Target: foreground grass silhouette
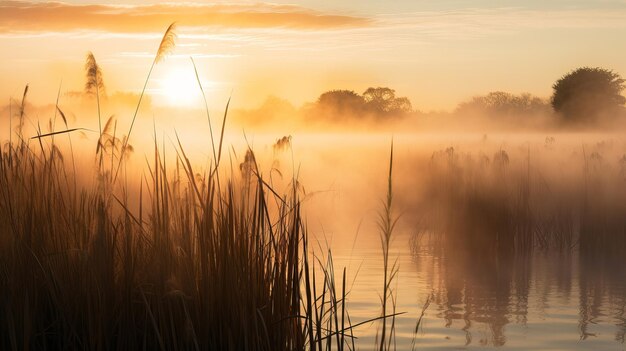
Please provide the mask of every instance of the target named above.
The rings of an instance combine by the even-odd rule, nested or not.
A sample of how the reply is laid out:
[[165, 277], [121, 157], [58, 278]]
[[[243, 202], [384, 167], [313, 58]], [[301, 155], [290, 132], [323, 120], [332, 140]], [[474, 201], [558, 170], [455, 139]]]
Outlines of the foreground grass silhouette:
[[[218, 171], [228, 104], [224, 116], [217, 154], [207, 107], [214, 166], [202, 176], [194, 171], [179, 142], [176, 171], [171, 175], [155, 141], [154, 158], [150, 171], [137, 193], [133, 193], [118, 180], [126, 155], [133, 149], [128, 143], [153, 67], [173, 48], [176, 35], [173, 24], [166, 30], [147, 77], [127, 134], [120, 140], [110, 128], [112, 117], [102, 129], [98, 89], [102, 84], [101, 73], [92, 54], [87, 61], [88, 88], [94, 86], [98, 105], [99, 136], [96, 148], [97, 180], [90, 186], [78, 186], [77, 179], [84, 175], [77, 172], [70, 133], [84, 128], [68, 128], [65, 116], [57, 104], [56, 108], [63, 120], [66, 130], [42, 134], [40, 128], [33, 147], [23, 134], [27, 85], [22, 98], [16, 141], [0, 146], [0, 331], [0, 348], [4, 350], [53, 349], [82, 349], [97, 350], [126, 349], [297, 350], [343, 349], [349, 343], [354, 350], [353, 327], [345, 303], [345, 269], [340, 291], [336, 286], [330, 253], [327, 263], [309, 255], [306, 231], [302, 223], [297, 189], [282, 197], [262, 179], [253, 152], [249, 149], [241, 168], [244, 180], [239, 183], [232, 178], [220, 180]], [[68, 134], [72, 167], [65, 166], [65, 159], [53, 140], [61, 134]], [[138, 212], [129, 209], [129, 198], [139, 202]]]
[[[123, 197], [113, 196], [111, 177], [102, 176], [90, 187], [76, 185], [77, 174], [70, 171], [54, 142], [31, 147], [21, 141], [0, 146], [0, 331], [0, 348], [7, 350], [34, 349], [168, 349], [261, 350], [343, 348], [354, 344], [348, 311], [345, 306], [345, 270], [341, 287], [336, 284], [332, 267], [309, 255], [296, 188], [288, 196], [278, 196], [261, 177], [251, 150], [242, 167], [243, 185], [231, 179], [220, 179], [215, 170], [199, 177], [181, 150], [177, 156], [183, 166], [169, 173], [164, 158], [156, 147], [150, 173], [137, 195], [123, 189]], [[134, 196], [139, 200], [139, 210], [129, 210], [128, 199]]]

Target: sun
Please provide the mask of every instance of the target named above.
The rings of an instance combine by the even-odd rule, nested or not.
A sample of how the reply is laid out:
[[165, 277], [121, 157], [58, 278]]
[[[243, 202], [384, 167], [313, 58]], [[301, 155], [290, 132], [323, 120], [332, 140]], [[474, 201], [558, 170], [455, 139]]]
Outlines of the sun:
[[170, 105], [191, 107], [199, 103], [201, 98], [201, 93], [198, 84], [198, 82], [193, 69], [191, 68], [174, 67], [166, 72], [163, 78], [159, 79], [159, 92], [164, 98], [166, 104]]

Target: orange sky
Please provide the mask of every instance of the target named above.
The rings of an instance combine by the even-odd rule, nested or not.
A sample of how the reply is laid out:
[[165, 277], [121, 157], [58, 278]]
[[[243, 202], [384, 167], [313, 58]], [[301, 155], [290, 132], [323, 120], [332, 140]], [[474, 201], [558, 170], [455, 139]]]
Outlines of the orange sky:
[[211, 107], [220, 108], [232, 90], [236, 107], [256, 106], [269, 95], [284, 97], [296, 104], [312, 101], [324, 90], [343, 88], [361, 92], [370, 86], [388, 86], [396, 89], [399, 95], [408, 96], [418, 110], [451, 109], [459, 102], [472, 96], [496, 90], [527, 92], [547, 97], [555, 80], [571, 69], [585, 65], [607, 67], [626, 76], [626, 3], [620, 1], [591, 4], [581, 1], [556, 1], [546, 5], [539, 2], [502, 1], [497, 7], [486, 1], [460, 2], [449, 0], [434, 3], [425, 1], [399, 1], [392, 4], [370, 1], [345, 1], [332, 3], [303, 0], [292, 4], [247, 2], [189, 3], [174, 5], [130, 1], [125, 4], [0, 1], [0, 73], [3, 83], [0, 87], [0, 99], [19, 98], [25, 84], [31, 84], [30, 97], [36, 103], [53, 103], [60, 83], [64, 92], [81, 90], [84, 83], [83, 65], [86, 53], [92, 50], [101, 66], [108, 92], [139, 92], [163, 31], [173, 20], [178, 22], [178, 44], [173, 55], [155, 69], [149, 92], [156, 104], [196, 104], [200, 102], [189, 57], [194, 56]]

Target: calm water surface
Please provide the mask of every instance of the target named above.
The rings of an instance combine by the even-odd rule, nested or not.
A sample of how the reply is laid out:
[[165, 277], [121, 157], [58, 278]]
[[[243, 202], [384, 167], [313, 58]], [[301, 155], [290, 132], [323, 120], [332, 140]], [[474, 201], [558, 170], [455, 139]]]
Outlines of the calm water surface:
[[[590, 266], [574, 254], [557, 255], [537, 254], [525, 260], [504, 263], [480, 262], [480, 253], [471, 258], [447, 257], [431, 248], [411, 249], [403, 237], [397, 237], [394, 254], [400, 264], [400, 274], [395, 286], [398, 296], [397, 312], [408, 312], [397, 319], [397, 349], [410, 350], [414, 341], [416, 349], [441, 350], [500, 348], [514, 350], [624, 350], [626, 329], [626, 287], [624, 267]], [[352, 270], [360, 265], [350, 293], [349, 304], [353, 323], [380, 314], [379, 294], [382, 290], [382, 260], [380, 250], [361, 250], [359, 254], [334, 256], [335, 267], [345, 264]], [[375, 339], [377, 324], [361, 327], [356, 332], [360, 349], [369, 349]], [[419, 332], [414, 336], [415, 324], [424, 303], [430, 296], [431, 301]]]
[[[465, 253], [438, 249], [425, 238], [415, 241], [415, 216], [402, 200], [420, 191], [419, 185], [409, 179], [419, 176], [420, 160], [427, 160], [432, 150], [451, 144], [444, 141], [434, 145], [423, 145], [396, 137], [395, 173], [396, 213], [402, 215], [399, 227], [395, 234], [391, 256], [398, 259], [399, 275], [393, 286], [397, 293], [397, 312], [407, 312], [396, 319], [397, 350], [421, 349], [426, 350], [445, 350], [498, 348], [507, 350], [626, 350], [626, 265], [623, 259], [580, 258], [574, 249], [571, 253], [533, 253], [529, 258], [497, 261], [479, 252]], [[300, 174], [309, 191], [307, 207], [307, 223], [317, 242], [316, 254], [325, 253], [328, 246], [332, 249], [335, 270], [339, 280], [343, 266], [347, 268], [349, 291], [348, 304], [352, 324], [380, 315], [380, 299], [383, 283], [382, 257], [376, 223], [376, 213], [385, 194], [389, 138], [350, 140], [331, 136], [327, 143], [294, 141], [295, 155], [303, 159]], [[374, 346], [378, 323], [358, 327], [355, 331], [357, 349], [368, 350]], [[418, 333], [413, 333], [424, 302], [430, 299], [431, 303], [426, 312]], [[481, 136], [468, 139], [478, 144]], [[498, 146], [512, 147], [501, 141]], [[537, 136], [538, 143], [546, 136]], [[332, 169], [325, 173], [319, 169]]]
[[[534, 167], [558, 183], [560, 172], [581, 173], [582, 143], [596, 147], [606, 160], [618, 159], [626, 149], [626, 137], [619, 135], [554, 135], [556, 143], [545, 145], [547, 134], [525, 135], [431, 135], [397, 134], [394, 138], [394, 213], [402, 216], [394, 236], [391, 257], [398, 260], [399, 274], [393, 285], [397, 295], [397, 312], [407, 312], [396, 319], [396, 345], [398, 350], [422, 349], [427, 350], [491, 349], [516, 350], [626, 350], [626, 264], [623, 257], [609, 260], [603, 257], [580, 258], [574, 249], [571, 253], [549, 253], [535, 252], [528, 258], [497, 261], [482, 252], [464, 252], [438, 249], [424, 238], [417, 243], [414, 239], [421, 214], [412, 206], [412, 199], [423, 196], [425, 189], [421, 179], [433, 152], [450, 147], [460, 151], [493, 155], [494, 150], [507, 150], [512, 163], [526, 160], [527, 155], [531, 155]], [[249, 137], [261, 164], [267, 166], [264, 173], [276, 188], [291, 189], [290, 174], [296, 174], [303, 188], [306, 223], [317, 255], [324, 257], [329, 247], [332, 251], [336, 277], [340, 282], [343, 266], [348, 270], [348, 308], [352, 324], [379, 316], [383, 283], [383, 263], [376, 220], [387, 186], [390, 135], [352, 135], [332, 134], [294, 135], [291, 150], [278, 152], [271, 146], [281, 135], [260, 135]], [[357, 349], [370, 350], [374, 346], [378, 323], [369, 323], [355, 329]], [[416, 322], [427, 299], [431, 301], [418, 332], [414, 333]], [[246, 146], [242, 144], [232, 147], [243, 154]], [[551, 168], [541, 169], [541, 156]]]

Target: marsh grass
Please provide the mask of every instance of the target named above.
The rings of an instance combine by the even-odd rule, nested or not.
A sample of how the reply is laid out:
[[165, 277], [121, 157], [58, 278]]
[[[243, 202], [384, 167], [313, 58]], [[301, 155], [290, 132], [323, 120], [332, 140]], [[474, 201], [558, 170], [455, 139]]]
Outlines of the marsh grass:
[[[52, 138], [62, 133], [71, 141], [71, 132], [38, 133], [34, 138], [0, 146], [0, 331], [0, 349], [12, 350], [31, 349], [149, 349], [170, 350], [203, 349], [234, 350], [335, 350], [355, 349], [354, 327], [383, 320], [382, 335], [393, 335], [393, 318], [398, 314], [385, 307], [379, 317], [352, 324], [347, 304], [346, 270], [337, 278], [330, 251], [323, 260], [312, 252], [301, 214], [300, 188], [295, 178], [286, 195], [281, 195], [263, 177], [251, 148], [240, 166], [241, 180], [233, 174], [220, 180], [218, 169], [222, 145], [221, 135], [215, 166], [204, 172], [194, 168], [180, 142], [174, 153], [176, 159], [174, 168], [155, 139], [152, 158], [137, 190], [132, 190], [113, 177], [118, 162], [123, 162], [124, 147], [130, 146], [126, 138], [117, 139], [115, 118], [110, 117], [99, 136], [97, 157], [108, 154], [106, 162], [95, 161], [96, 179], [92, 182], [76, 182], [85, 174], [77, 173], [73, 155], [71, 166]], [[391, 268], [392, 276], [385, 278], [385, 296], [389, 296], [389, 285], [397, 269]], [[391, 320], [390, 333], [384, 323], [387, 319]]]
[[[52, 151], [54, 146], [36, 151], [25, 145], [18, 147], [8, 144], [0, 149], [0, 327], [1, 349], [263, 349], [341, 349], [354, 342], [346, 305], [345, 269], [342, 282], [335, 282], [331, 255], [326, 263], [311, 261], [308, 252], [308, 239], [301, 217], [301, 206], [296, 193], [279, 198], [263, 179], [256, 166], [248, 179], [250, 186], [246, 188], [229, 179], [221, 189], [210, 174], [199, 177], [182, 150], [178, 150], [178, 171], [172, 176], [161, 150], [155, 147], [151, 169], [138, 193], [140, 208], [129, 209], [128, 195], [108, 197], [98, 185], [92, 189], [76, 189], [72, 178], [78, 175], [67, 171], [61, 154]], [[325, 279], [321, 285], [316, 279], [320, 271]]]
[[140, 107], [149, 81], [155, 65], [162, 61], [168, 55], [174, 50], [175, 42], [177, 38], [176, 29], [176, 23], [171, 23], [165, 31], [149, 70], [141, 92], [127, 133], [127, 137], [121, 147], [121, 151], [115, 172], [112, 172], [113, 182], [117, 180], [120, 169], [123, 163], [124, 157], [128, 149], [127, 144], [133, 130]]
[[535, 250], [569, 252], [576, 249], [583, 255], [619, 255], [626, 250], [626, 195], [623, 175], [597, 152], [582, 154], [577, 163], [569, 166], [575, 171], [567, 177], [548, 179], [543, 175], [545, 165], [533, 161], [529, 145], [525, 153], [514, 159], [501, 149], [492, 156], [463, 154], [451, 148], [434, 153], [427, 171], [425, 202], [429, 204], [424, 230], [433, 233], [444, 247], [482, 253], [488, 256], [504, 258], [513, 255], [522, 256], [531, 254]]
[[[383, 313], [378, 317], [352, 324], [347, 306], [346, 269], [338, 282], [330, 250], [324, 259], [311, 250], [302, 217], [301, 186], [295, 178], [285, 195], [280, 195], [264, 177], [249, 147], [239, 168], [240, 179], [231, 165], [231, 174], [219, 171], [230, 98], [226, 106], [218, 139], [216, 143], [205, 97], [213, 159], [207, 171], [195, 170], [176, 133], [175, 167], [168, 163], [165, 146], [158, 147], [155, 131], [152, 155], [136, 189], [128, 187], [127, 173], [120, 171], [133, 148], [129, 141], [153, 68], [174, 48], [175, 24], [167, 28], [147, 76], [126, 135], [119, 133], [117, 119], [111, 115], [102, 126], [100, 95], [105, 91], [101, 71], [92, 53], [87, 54], [85, 92], [97, 96], [98, 136], [95, 148], [95, 180], [88, 182], [89, 171], [77, 171], [71, 132], [89, 130], [82, 127], [70, 127], [57, 99], [49, 133], [36, 128], [36, 135], [26, 139], [23, 132], [28, 85], [24, 91], [18, 113], [17, 140], [0, 145], [0, 331], [0, 350], [52, 349], [127, 350], [332, 350], [355, 349], [354, 328], [382, 319], [382, 344], [394, 335], [395, 297], [389, 289], [398, 268], [387, 266], [391, 230], [391, 162], [389, 172], [389, 193], [382, 223], [385, 276]], [[55, 140], [62, 135], [68, 137], [71, 167]], [[55, 130], [56, 112], [62, 119], [66, 130]], [[388, 298], [393, 302], [393, 312], [388, 313]], [[386, 319], [392, 319], [389, 333], [386, 326]], [[204, 95], [193, 59], [200, 91]]]
[[382, 318], [381, 322], [382, 324], [380, 329], [377, 333], [377, 348], [381, 351], [395, 349], [395, 320], [397, 296], [392, 286], [399, 271], [398, 263], [397, 259], [392, 262], [390, 260], [390, 249], [393, 233], [399, 217], [393, 217], [392, 209], [393, 201], [393, 184], [392, 180], [393, 170], [393, 141], [390, 150], [389, 170], [388, 175], [386, 200], [383, 203], [383, 207], [379, 215], [379, 220], [378, 224], [380, 233], [381, 248], [383, 259], [383, 292], [381, 298], [382, 311], [381, 316], [387, 316], [390, 308], [392, 312], [391, 324], [388, 328], [387, 323], [387, 318]]

